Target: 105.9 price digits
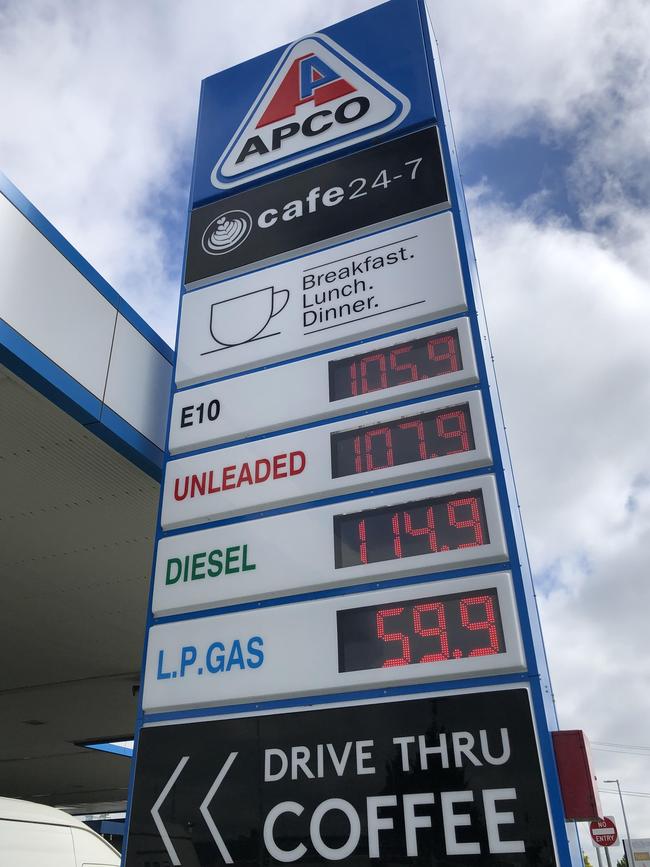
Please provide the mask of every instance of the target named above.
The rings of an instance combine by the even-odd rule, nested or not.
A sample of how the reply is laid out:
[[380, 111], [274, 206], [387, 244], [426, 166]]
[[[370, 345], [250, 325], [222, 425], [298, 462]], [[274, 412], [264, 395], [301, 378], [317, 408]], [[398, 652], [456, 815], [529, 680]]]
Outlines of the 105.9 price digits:
[[330, 402], [423, 380], [462, 370], [462, 361], [457, 328], [447, 332], [413, 340], [384, 348], [371, 350], [365, 353], [339, 360], [329, 362], [329, 376]]

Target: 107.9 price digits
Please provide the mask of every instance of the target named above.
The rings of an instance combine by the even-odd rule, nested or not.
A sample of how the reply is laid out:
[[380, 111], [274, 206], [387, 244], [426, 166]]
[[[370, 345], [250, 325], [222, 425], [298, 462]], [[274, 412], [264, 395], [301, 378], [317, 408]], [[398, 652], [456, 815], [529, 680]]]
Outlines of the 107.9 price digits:
[[366, 472], [471, 451], [475, 446], [469, 404], [465, 403], [435, 411], [400, 418], [377, 425], [372, 425], [331, 434], [331, 454], [332, 474], [334, 478]]

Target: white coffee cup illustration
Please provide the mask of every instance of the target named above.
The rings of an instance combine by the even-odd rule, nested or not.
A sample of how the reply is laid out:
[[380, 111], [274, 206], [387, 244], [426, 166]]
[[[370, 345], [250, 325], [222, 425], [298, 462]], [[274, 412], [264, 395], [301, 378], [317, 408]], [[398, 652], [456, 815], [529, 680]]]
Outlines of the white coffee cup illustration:
[[211, 304], [210, 332], [214, 340], [224, 348], [236, 346], [279, 333], [263, 334], [273, 317], [277, 316], [287, 305], [290, 292], [285, 289], [278, 289], [271, 286]]

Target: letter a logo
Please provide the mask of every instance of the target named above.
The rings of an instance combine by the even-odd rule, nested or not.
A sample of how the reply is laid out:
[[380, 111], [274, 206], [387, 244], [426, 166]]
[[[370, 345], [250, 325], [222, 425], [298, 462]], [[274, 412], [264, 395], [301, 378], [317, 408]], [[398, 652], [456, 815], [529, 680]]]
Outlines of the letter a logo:
[[316, 33], [289, 46], [261, 90], [258, 98], [242, 122], [212, 171], [211, 182], [218, 189], [229, 189], [242, 183], [259, 178], [386, 132], [398, 126], [410, 111], [410, 102], [406, 97], [325, 35]]

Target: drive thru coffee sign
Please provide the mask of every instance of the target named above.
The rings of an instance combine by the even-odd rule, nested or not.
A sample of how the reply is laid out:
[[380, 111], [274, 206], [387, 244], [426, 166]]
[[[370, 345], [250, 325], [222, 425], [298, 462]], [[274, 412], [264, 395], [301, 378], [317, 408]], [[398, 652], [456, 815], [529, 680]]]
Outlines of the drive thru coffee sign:
[[298, 863], [312, 865], [341, 861], [352, 867], [371, 863], [511, 867], [552, 867], [556, 862], [527, 689], [515, 688], [496, 692], [482, 692], [144, 728], [140, 737], [138, 760], [144, 770], [136, 777], [127, 858], [128, 867], [147, 867], [152, 864], [197, 865]]

